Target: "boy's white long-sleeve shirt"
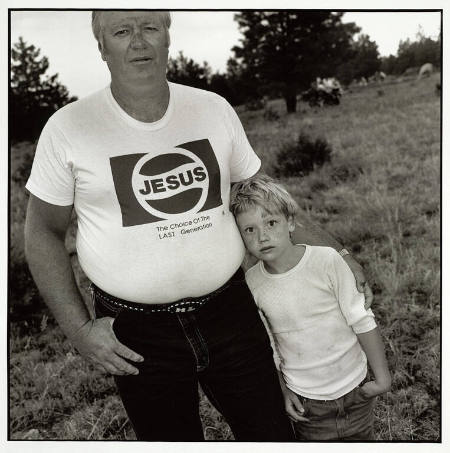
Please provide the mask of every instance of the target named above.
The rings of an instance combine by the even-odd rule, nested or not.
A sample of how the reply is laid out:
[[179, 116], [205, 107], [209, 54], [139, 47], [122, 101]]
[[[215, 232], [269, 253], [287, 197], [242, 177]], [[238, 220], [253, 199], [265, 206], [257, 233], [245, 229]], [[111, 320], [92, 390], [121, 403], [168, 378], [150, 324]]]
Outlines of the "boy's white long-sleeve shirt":
[[246, 280], [271, 336], [275, 360], [284, 377], [287, 387], [296, 393], [309, 398], [323, 400], [337, 399], [352, 390], [365, 378], [367, 371], [367, 359], [358, 341], [356, 334], [364, 333], [374, 329], [376, 325], [372, 311], [364, 309], [364, 295], [356, 290], [354, 275], [341, 256], [332, 248], [306, 245], [305, 253], [299, 263], [293, 269], [281, 274], [269, 274], [261, 261], [246, 272]]

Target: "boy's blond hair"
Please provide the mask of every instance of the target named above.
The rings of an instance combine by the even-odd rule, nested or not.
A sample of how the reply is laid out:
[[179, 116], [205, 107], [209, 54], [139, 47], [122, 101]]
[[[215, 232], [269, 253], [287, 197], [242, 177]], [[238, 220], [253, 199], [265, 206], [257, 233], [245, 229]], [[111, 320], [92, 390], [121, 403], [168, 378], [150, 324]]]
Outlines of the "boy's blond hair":
[[233, 184], [231, 191], [230, 209], [235, 217], [240, 214], [258, 206], [269, 212], [277, 211], [283, 214], [287, 219], [291, 217], [295, 218], [299, 206], [285, 188], [267, 175], [258, 175], [237, 183]]

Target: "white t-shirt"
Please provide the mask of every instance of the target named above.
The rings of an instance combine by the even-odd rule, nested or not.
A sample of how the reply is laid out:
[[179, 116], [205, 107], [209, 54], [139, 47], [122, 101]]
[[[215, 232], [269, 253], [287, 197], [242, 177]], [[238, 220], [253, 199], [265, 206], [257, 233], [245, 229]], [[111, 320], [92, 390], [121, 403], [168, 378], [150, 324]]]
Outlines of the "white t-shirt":
[[250, 146], [237, 115], [225, 99], [213, 93], [169, 82], [170, 100], [166, 114], [157, 122], [145, 123], [132, 119], [115, 101], [109, 87], [62, 108], [49, 119], [40, 137], [30, 177], [25, 187], [33, 194], [48, 203], [64, 206], [73, 204], [78, 218], [78, 227], [76, 244], [80, 264], [85, 273], [97, 286], [117, 297], [141, 303], [164, 303], [191, 296], [199, 296], [215, 290], [228, 280], [239, 267], [244, 256], [244, 247], [233, 217], [228, 208], [230, 184], [254, 175], [260, 167], [260, 161]]
[[334, 249], [328, 247], [307, 246], [302, 258], [294, 268], [282, 274], [269, 274], [261, 261], [246, 272], [246, 279], [271, 337], [275, 360], [284, 377], [287, 387], [296, 393], [308, 398], [323, 400], [337, 399], [352, 390], [365, 378], [367, 371], [367, 359], [358, 341], [356, 334], [364, 333], [374, 329], [376, 325], [372, 311], [364, 309], [364, 295], [357, 291], [353, 274], [342, 258]]

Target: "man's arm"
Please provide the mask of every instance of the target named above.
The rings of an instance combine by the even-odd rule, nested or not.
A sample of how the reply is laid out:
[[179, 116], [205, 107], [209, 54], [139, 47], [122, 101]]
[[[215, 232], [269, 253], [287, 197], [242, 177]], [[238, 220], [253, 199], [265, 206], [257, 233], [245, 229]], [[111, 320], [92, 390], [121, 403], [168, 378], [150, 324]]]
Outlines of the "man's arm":
[[[299, 243], [317, 246], [327, 246], [333, 248], [339, 252], [344, 249], [343, 245], [324, 230], [315, 224], [307, 220], [302, 217], [301, 223], [297, 221], [295, 231], [293, 232], [292, 239], [294, 243]], [[355, 278], [357, 288], [359, 292], [363, 292], [365, 297], [365, 307], [368, 308], [371, 306], [373, 299], [373, 294], [365, 276], [362, 266], [349, 254], [342, 257], [351, 270]]]
[[52, 312], [59, 325], [65, 334], [74, 344], [81, 354], [101, 365], [109, 372], [113, 374], [137, 374], [138, 370], [123, 359], [125, 358], [136, 361], [140, 361], [144, 359], [119, 342], [112, 331], [112, 318], [103, 318], [95, 320], [91, 320], [76, 283], [68, 252], [65, 246], [65, 235], [70, 222], [72, 206], [56, 206], [43, 201], [31, 194], [29, 200], [25, 225], [25, 252], [30, 270], [42, 296]]

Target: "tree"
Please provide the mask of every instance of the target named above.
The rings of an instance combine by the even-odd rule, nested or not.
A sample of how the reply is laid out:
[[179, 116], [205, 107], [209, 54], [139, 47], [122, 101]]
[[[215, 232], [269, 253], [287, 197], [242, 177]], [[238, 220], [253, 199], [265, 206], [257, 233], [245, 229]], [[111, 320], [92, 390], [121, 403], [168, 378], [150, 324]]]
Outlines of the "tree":
[[244, 36], [241, 46], [236, 46], [232, 49], [242, 68], [243, 74], [249, 75], [269, 94], [277, 91], [284, 97], [288, 112], [296, 112], [296, 97], [298, 92], [307, 88], [316, 77], [329, 77], [335, 75], [336, 67], [347, 58], [351, 50], [352, 36], [360, 30], [354, 23], [342, 24], [341, 19], [343, 13], [324, 11], [302, 11], [258, 12], [244, 12], [234, 15], [240, 30]]
[[207, 89], [208, 87], [212, 72], [211, 68], [206, 61], [203, 63], [203, 67], [192, 59], [184, 56], [183, 52], [180, 51], [178, 55], [175, 59], [169, 58], [168, 64], [167, 77], [170, 81], [181, 84], [203, 89]]
[[362, 34], [352, 43], [353, 56], [350, 58], [340, 66], [337, 72], [337, 76], [341, 82], [347, 85], [354, 79], [368, 78], [380, 69], [381, 61], [378, 50], [378, 47], [375, 41], [371, 41], [368, 35]]
[[387, 73], [398, 74], [402, 74], [407, 68], [417, 68], [426, 63], [432, 63], [435, 67], [440, 68], [441, 64], [441, 33], [436, 40], [433, 39], [424, 35], [422, 29], [419, 28], [415, 41], [411, 41], [409, 38], [403, 41], [400, 41], [396, 56], [390, 56], [383, 59], [382, 66], [382, 70]]
[[32, 140], [36, 139], [49, 117], [57, 110], [66, 104], [77, 99], [76, 97], [70, 97], [67, 88], [58, 81], [58, 73], [51, 76], [45, 74], [49, 66], [48, 57], [39, 58], [41, 50], [32, 45], [27, 45], [21, 36], [18, 42], [13, 45], [11, 52], [10, 109], [10, 136], [12, 140]]

